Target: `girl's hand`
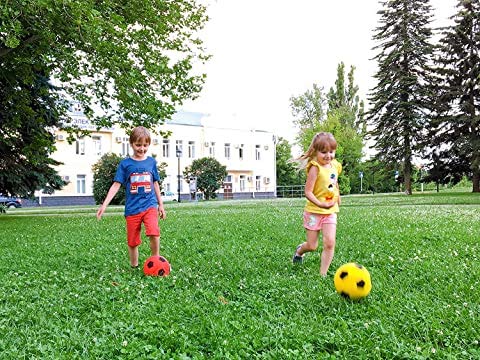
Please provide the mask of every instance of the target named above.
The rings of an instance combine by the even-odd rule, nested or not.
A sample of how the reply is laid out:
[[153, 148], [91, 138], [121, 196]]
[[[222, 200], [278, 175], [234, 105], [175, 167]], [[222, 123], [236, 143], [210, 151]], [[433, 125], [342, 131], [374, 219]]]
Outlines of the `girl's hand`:
[[334, 206], [336, 202], [336, 201], [331, 200], [331, 201], [320, 202], [318, 206], [322, 208], [328, 209]]

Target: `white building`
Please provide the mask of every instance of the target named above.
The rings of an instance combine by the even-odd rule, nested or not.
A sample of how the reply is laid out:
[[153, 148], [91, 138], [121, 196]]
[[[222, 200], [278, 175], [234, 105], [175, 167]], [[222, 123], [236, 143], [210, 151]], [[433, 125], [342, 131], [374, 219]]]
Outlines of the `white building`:
[[[155, 155], [158, 162], [164, 162], [168, 165], [166, 169], [167, 176], [163, 181], [162, 186], [165, 191], [177, 192], [178, 182], [178, 166], [182, 175], [184, 167], [191, 165], [193, 160], [205, 157], [213, 157], [227, 167], [228, 176], [218, 194], [218, 198], [245, 198], [274, 197], [276, 188], [275, 137], [273, 133], [260, 130], [213, 127], [206, 125], [204, 114], [183, 112], [175, 114], [174, 118], [158, 128], [163, 131], [170, 131], [171, 135], [166, 139], [152, 133], [152, 142], [149, 149], [150, 155]], [[63, 131], [57, 131], [57, 151], [51, 156], [64, 164], [57, 167], [59, 175], [69, 182], [67, 186], [51, 195], [39, 195], [39, 202], [46, 205], [93, 204], [93, 178], [92, 167], [104, 153], [114, 153], [124, 156], [131, 154], [129, 139], [124, 130], [119, 128], [107, 128], [96, 131], [94, 126], [87, 120], [81, 111], [78, 109], [71, 112], [72, 121], [81, 128], [93, 131], [89, 137], [80, 138], [71, 144], [67, 143], [67, 134]], [[182, 199], [189, 199], [189, 185], [182, 177], [180, 184], [180, 192]], [[177, 149], [182, 151], [179, 159], [176, 154]]]

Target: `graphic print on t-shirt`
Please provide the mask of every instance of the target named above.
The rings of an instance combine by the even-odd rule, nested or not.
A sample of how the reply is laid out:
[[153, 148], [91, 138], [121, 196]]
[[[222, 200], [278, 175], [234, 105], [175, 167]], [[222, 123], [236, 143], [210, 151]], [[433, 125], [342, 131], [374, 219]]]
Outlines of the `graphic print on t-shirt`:
[[144, 172], [140, 173], [132, 173], [130, 176], [130, 193], [133, 194], [137, 194], [139, 193], [139, 189], [143, 188], [143, 193], [150, 193], [151, 191], [151, 174], [148, 172]]

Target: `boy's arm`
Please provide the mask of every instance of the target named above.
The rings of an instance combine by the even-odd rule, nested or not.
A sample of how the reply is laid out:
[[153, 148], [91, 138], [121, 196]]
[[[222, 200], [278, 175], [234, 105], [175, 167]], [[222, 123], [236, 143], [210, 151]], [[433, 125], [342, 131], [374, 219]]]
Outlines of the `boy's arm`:
[[154, 189], [156, 196], [158, 204], [158, 208], [159, 216], [161, 219], [165, 219], [166, 217], [166, 213], [164, 208], [163, 201], [161, 195], [160, 189], [158, 181], [155, 181], [154, 184]]
[[96, 215], [98, 220], [100, 220], [106, 208], [114, 197], [120, 188], [121, 187], [121, 183], [117, 182], [113, 182], [112, 186], [110, 188], [104, 201], [100, 207], [99, 208]]

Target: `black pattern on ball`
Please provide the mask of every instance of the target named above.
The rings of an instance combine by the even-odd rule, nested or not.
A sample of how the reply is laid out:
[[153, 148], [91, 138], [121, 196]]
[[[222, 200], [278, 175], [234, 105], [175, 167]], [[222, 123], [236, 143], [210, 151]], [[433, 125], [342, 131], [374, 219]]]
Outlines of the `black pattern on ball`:
[[343, 297], [353, 300], [358, 300], [367, 296], [370, 292], [372, 287], [370, 274], [365, 267], [355, 262], [347, 263], [339, 267], [336, 272], [334, 278], [334, 283], [336, 291]]
[[148, 269], [149, 268], [152, 268], [154, 265], [153, 261], [149, 261], [147, 264]]

